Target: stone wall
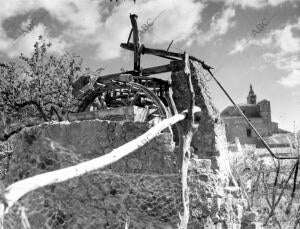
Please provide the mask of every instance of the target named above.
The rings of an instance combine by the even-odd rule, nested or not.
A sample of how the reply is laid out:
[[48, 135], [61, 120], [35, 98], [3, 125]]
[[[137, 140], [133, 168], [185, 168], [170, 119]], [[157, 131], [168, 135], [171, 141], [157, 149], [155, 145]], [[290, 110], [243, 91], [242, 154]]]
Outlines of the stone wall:
[[[220, 118], [220, 114], [219, 113], [213, 104], [209, 91], [201, 73], [202, 69], [201, 65], [197, 62], [191, 60], [191, 76], [195, 94], [195, 104], [201, 108], [202, 112], [201, 119], [199, 123], [199, 127], [193, 138], [192, 145], [194, 149], [194, 153], [200, 158], [210, 159], [212, 162], [212, 169], [216, 170], [220, 170], [227, 173], [229, 169], [229, 165], [226, 158], [227, 150], [227, 143], [224, 124]], [[172, 80], [173, 98], [179, 112], [188, 108], [189, 102], [189, 93], [183, 70], [172, 72], [171, 78]]]
[[[175, 171], [175, 161], [174, 144], [169, 133], [162, 133], [146, 146], [124, 159], [103, 170], [58, 184], [39, 189], [28, 194], [12, 209], [5, 219], [5, 229], [23, 229], [20, 216], [22, 207], [25, 211], [32, 229], [55, 228], [95, 228], [99, 229], [106, 228], [125, 228], [125, 223], [129, 222], [129, 228], [144, 229], [156, 228], [161, 229], [176, 228], [179, 221], [178, 213], [182, 211], [180, 175]], [[11, 159], [8, 173], [3, 181], [6, 186], [19, 180], [38, 174], [73, 165], [104, 154], [145, 132], [151, 127], [148, 123], [114, 122], [94, 120], [68, 123], [66, 122], [41, 125], [25, 129], [18, 134], [13, 136], [5, 145], [14, 145], [14, 151]], [[189, 170], [190, 204], [190, 215], [189, 228], [210, 228], [217, 226], [221, 228], [234, 226], [239, 227], [244, 206], [238, 188], [233, 192], [224, 190], [224, 184], [217, 174], [211, 170], [211, 160], [193, 158]]]
[[127, 107], [120, 107], [90, 111], [81, 112], [77, 113], [70, 113], [66, 114], [66, 120], [70, 121], [89, 120], [100, 119], [100, 120], [121, 121], [128, 121], [141, 122], [145, 122], [148, 113], [148, 109], [136, 106], [129, 106]]
[[[85, 228], [92, 229], [125, 228], [126, 221], [131, 229], [166, 229], [177, 228], [179, 221], [179, 214], [182, 210], [181, 176], [176, 170], [176, 150], [172, 135], [168, 132], [163, 132], [145, 146], [123, 159], [100, 171], [64, 182], [39, 189], [28, 194], [14, 207], [6, 217], [5, 222], [6, 228], [18, 229], [23, 227], [20, 219], [21, 209], [25, 209], [29, 221], [33, 229], [50, 228]], [[229, 174], [229, 164], [226, 158], [227, 149], [224, 125], [220, 119], [217, 111], [214, 107], [204, 80], [201, 77], [201, 66], [196, 62], [191, 62], [192, 80], [196, 95], [196, 105], [202, 109], [202, 113], [199, 128], [192, 141], [193, 152], [189, 168], [188, 181], [190, 200], [190, 212], [189, 229], [208, 228], [240, 228], [244, 205], [239, 188], [235, 187], [228, 187], [228, 176], [219, 176], [224, 173]], [[8, 173], [3, 181], [6, 186], [19, 180], [42, 173], [73, 165], [109, 153], [115, 148], [139, 136], [152, 126], [148, 123], [92, 120], [42, 124], [41, 125], [23, 129], [20, 133], [13, 136], [4, 144], [14, 146], [14, 151], [10, 160]], [[179, 111], [187, 108], [189, 99], [182, 71], [172, 72], [173, 97]]]
[[[254, 132], [242, 117], [224, 117], [224, 120], [226, 124], [226, 134], [228, 142], [233, 142], [236, 136], [237, 137], [238, 137], [241, 143], [244, 144], [257, 144], [258, 142], [257, 136]], [[268, 136], [272, 134], [272, 122], [266, 122], [264, 119], [260, 118], [249, 118], [250, 121], [262, 136]], [[251, 136], [247, 136], [247, 129], [251, 129]]]
[[[15, 152], [23, 152], [21, 153], [15, 153], [10, 163], [10, 167], [13, 171], [15, 166], [19, 167], [16, 170], [19, 174], [13, 174], [12, 178], [17, 177], [22, 179], [37, 173], [39, 171], [32, 171], [32, 165], [38, 169], [42, 169], [51, 163], [52, 170], [67, 166], [63, 164], [58, 164], [50, 158], [54, 156], [58, 158], [65, 155], [72, 155], [71, 160], [88, 160], [109, 153], [114, 149], [134, 139], [144, 133], [151, 127], [149, 123], [119, 122], [95, 120], [90, 121], [54, 123], [50, 125], [44, 124], [26, 129], [14, 137], [15, 141]], [[127, 157], [111, 165], [110, 169], [119, 173], [171, 173], [175, 172], [175, 160], [174, 145], [171, 133], [165, 132], [160, 134], [153, 140], [146, 145]], [[38, 155], [37, 159], [31, 159], [32, 155]], [[20, 168], [19, 161], [25, 162]], [[30, 169], [34, 174], [29, 173]]]

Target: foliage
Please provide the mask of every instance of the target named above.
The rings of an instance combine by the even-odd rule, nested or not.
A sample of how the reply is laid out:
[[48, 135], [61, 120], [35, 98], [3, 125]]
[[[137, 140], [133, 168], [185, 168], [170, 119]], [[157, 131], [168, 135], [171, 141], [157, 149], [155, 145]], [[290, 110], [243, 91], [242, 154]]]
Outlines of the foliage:
[[[249, 208], [256, 210], [259, 214], [259, 220], [264, 224], [265, 228], [289, 228], [286, 226], [296, 225], [300, 219], [300, 206], [299, 195], [293, 196], [294, 177], [293, 168], [295, 165], [295, 160], [285, 160], [280, 162], [272, 160], [270, 157], [260, 157], [255, 153], [255, 149], [245, 148], [242, 152], [235, 152], [230, 155], [231, 167], [236, 171], [234, 174], [239, 176], [238, 179], [247, 193]], [[296, 188], [299, 188], [298, 181]], [[292, 175], [289, 179], [290, 173]]]
[[34, 118], [46, 121], [52, 120], [55, 116], [60, 120], [63, 113], [71, 110], [77, 101], [72, 94], [72, 84], [76, 78], [76, 75], [84, 74], [82, 63], [82, 59], [77, 56], [72, 55], [68, 53], [59, 57], [53, 55], [49, 55], [48, 50], [52, 43], [46, 43], [41, 36], [34, 46], [34, 51], [31, 57], [26, 57], [21, 54], [19, 58], [20, 62], [0, 63], [0, 100], [6, 119], [19, 120], [34, 119]]

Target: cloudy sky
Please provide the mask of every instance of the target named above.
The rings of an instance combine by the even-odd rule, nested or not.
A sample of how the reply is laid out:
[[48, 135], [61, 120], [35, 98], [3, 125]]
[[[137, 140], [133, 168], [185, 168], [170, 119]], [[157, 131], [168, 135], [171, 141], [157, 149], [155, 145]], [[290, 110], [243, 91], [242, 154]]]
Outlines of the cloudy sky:
[[[136, 4], [129, 0], [110, 1], [103, 0], [0, 0], [0, 60], [4, 61], [15, 58], [21, 53], [28, 55], [32, 52], [34, 43], [40, 34], [52, 43], [51, 51], [59, 55], [65, 52], [70, 52], [78, 54], [84, 58], [85, 64], [93, 69], [105, 67], [103, 74], [117, 72], [121, 69], [132, 69], [132, 54], [119, 48], [120, 42], [126, 42], [131, 27], [129, 17], [130, 12], [138, 14], [138, 23], [143, 31], [142, 40], [146, 46], [167, 49], [169, 43], [174, 40], [170, 50], [180, 52], [186, 51], [202, 59], [215, 68], [215, 74], [237, 103], [245, 103], [251, 82], [258, 99], [267, 99], [271, 101], [272, 116], [273, 120], [279, 122], [281, 127], [293, 131], [293, 122], [296, 121], [296, 129], [300, 128], [300, 0], [154, 0], [136, 0]], [[229, 101], [213, 81], [207, 78], [217, 108], [221, 110], [229, 105]], [[142, 58], [142, 68], [167, 63], [158, 58], [146, 56]], [[151, 27], [146, 26], [152, 23]]]

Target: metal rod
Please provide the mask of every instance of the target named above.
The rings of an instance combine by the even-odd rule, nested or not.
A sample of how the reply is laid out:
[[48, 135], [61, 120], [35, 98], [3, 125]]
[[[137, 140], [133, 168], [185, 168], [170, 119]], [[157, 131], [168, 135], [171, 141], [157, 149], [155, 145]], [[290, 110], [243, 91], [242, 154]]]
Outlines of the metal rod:
[[257, 130], [256, 129], [245, 115], [240, 108], [233, 100], [224, 88], [212, 73], [210, 70], [211, 69], [206, 69], [209, 73], [211, 76], [222, 90], [231, 102], [234, 105], [241, 115], [249, 125], [254, 131], [256, 134], [260, 139], [262, 143], [266, 148], [271, 155], [273, 157], [277, 159], [283, 160], [284, 159], [298, 159], [298, 157], [280, 157], [276, 156], [268, 145]]
[[169, 45], [167, 49], [167, 51], [168, 51], [173, 43], [174, 40], [172, 40]]
[[127, 41], [127, 45], [130, 41], [133, 30], [132, 28], [130, 31], [130, 33]]

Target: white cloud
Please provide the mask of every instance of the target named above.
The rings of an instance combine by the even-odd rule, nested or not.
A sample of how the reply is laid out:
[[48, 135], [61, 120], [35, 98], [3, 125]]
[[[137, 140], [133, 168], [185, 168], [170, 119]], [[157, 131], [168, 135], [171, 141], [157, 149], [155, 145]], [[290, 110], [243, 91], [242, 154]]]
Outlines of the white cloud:
[[54, 38], [50, 37], [47, 30], [45, 26], [41, 24], [37, 24], [30, 32], [26, 33], [15, 40], [7, 39], [9, 40], [1, 40], [6, 44], [2, 46], [0, 41], [0, 51], [4, 51], [7, 55], [7, 56], [11, 58], [19, 56], [22, 52], [25, 56], [28, 56], [33, 52], [34, 48], [34, 44], [39, 36], [42, 35], [45, 40], [52, 43], [52, 47], [48, 50], [50, 52], [59, 54], [63, 54], [67, 45], [63, 40], [58, 37]]
[[[131, 27], [129, 17], [129, 13], [135, 13], [144, 16], [138, 19], [140, 26], [149, 19], [153, 19], [157, 16], [157, 12], [164, 11], [162, 15], [155, 21], [153, 29], [145, 35], [145, 42], [152, 44], [159, 44], [176, 39], [178, 41], [184, 40], [193, 33], [197, 25], [201, 20], [201, 12], [203, 8], [203, 3], [190, 0], [166, 0], [162, 1], [156, 0], [149, 0], [137, 1], [135, 5], [132, 1], [126, 1], [114, 7], [106, 19], [101, 20], [102, 10], [105, 15], [107, 12], [103, 5], [104, 1], [100, 2], [96, 0], [53, 0], [49, 1], [41, 0], [23, 0], [25, 1], [14, 0], [8, 1], [4, 0], [0, 0], [1, 7], [0, 20], [0, 25], [2, 25], [3, 21], [8, 18], [13, 16], [20, 15], [42, 8], [48, 11], [53, 18], [60, 22], [65, 28], [59, 37], [52, 37], [53, 48], [58, 45], [57, 49], [62, 49], [63, 39], [68, 40], [69, 45], [84, 44], [96, 46], [97, 53], [97, 57], [101, 59], [108, 59], [120, 56], [120, 49], [119, 44], [126, 41]], [[6, 35], [2, 27], [0, 27], [0, 50], [8, 52], [5, 48], [12, 41]], [[25, 38], [21, 38], [20, 41], [28, 43], [31, 38], [35, 40], [38, 38], [33, 38], [34, 32], [44, 32], [46, 31], [37, 29]], [[106, 4], [116, 4], [106, 1]], [[9, 55], [13, 55], [11, 50]]]
[[243, 8], [247, 7], [258, 8], [264, 7], [267, 3], [265, 0], [226, 0], [225, 2], [229, 5], [239, 5]]
[[278, 53], [265, 53], [263, 56], [263, 58], [265, 62], [274, 64], [278, 69], [283, 70], [287, 70], [300, 69], [300, 64], [299, 57], [296, 55], [286, 55]]
[[13, 41], [13, 39], [7, 38], [7, 37], [0, 28], [0, 51], [6, 51], [12, 43]]
[[236, 42], [234, 48], [227, 54], [231, 54], [230, 55], [242, 52], [249, 46], [253, 43], [251, 41], [249, 38], [248, 40], [244, 38], [242, 39], [241, 39], [237, 41]]
[[97, 54], [100, 59], [106, 59], [119, 57], [121, 52], [119, 45], [122, 42], [126, 42], [131, 28], [129, 17], [130, 12], [141, 16], [137, 19], [140, 28], [148, 22], [152, 22], [156, 18], [152, 27], [144, 34], [142, 42], [147, 45], [168, 43], [173, 40], [180, 41], [187, 39], [192, 34], [196, 28], [197, 23], [201, 22], [201, 12], [203, 8], [203, 4], [199, 2], [195, 2], [192, 0], [180, 1], [182, 0], [166, 0], [162, 1], [157, 0], [137, 1], [136, 6], [130, 1], [125, 2], [114, 9], [111, 15], [106, 20], [98, 31], [94, 39], [99, 41], [99, 46]]
[[262, 8], [268, 6], [273, 6], [273, 7], [277, 6], [281, 4], [292, 2], [295, 2], [299, 0], [222, 0], [228, 5], [235, 5], [240, 6], [243, 8], [248, 8], [246, 7], [253, 8], [257, 8], [255, 9]]
[[86, 1], [78, 0], [54, 0], [48, 1], [42, 0], [38, 0], [37, 5], [49, 11], [52, 16], [61, 22], [66, 23], [70, 31], [75, 30], [78, 35], [83, 35], [87, 36], [95, 33], [99, 26], [97, 26], [101, 23], [100, 18], [100, 10], [99, 2], [94, 0], [84, 0]]
[[290, 54], [282, 53], [276, 52], [278, 53], [265, 53], [263, 56], [265, 62], [269, 63], [274, 64], [277, 68], [286, 72], [277, 82], [281, 84], [286, 87], [294, 87], [300, 85], [300, 59], [299, 55], [295, 54]]
[[271, 34], [272, 37], [273, 35], [276, 42], [276, 46], [280, 48], [281, 52], [286, 53], [292, 53], [299, 52], [300, 50], [300, 37], [296, 37], [294, 33], [293, 34], [292, 29], [296, 29], [300, 30], [300, 17], [298, 21], [296, 24], [289, 24], [285, 26], [282, 30], [277, 30], [272, 33]]
[[[157, 44], [168, 43], [172, 40], [181, 41], [186, 39], [196, 30], [196, 26], [201, 20], [201, 12], [203, 8], [203, 4], [199, 2], [197, 3], [191, 0], [184, 1], [178, 0], [165, 0], [163, 1], [155, 0], [137, 2], [134, 12], [138, 15], [142, 15], [142, 17], [138, 18], [138, 23], [140, 27], [148, 22], [150, 22], [157, 17], [157, 19], [154, 23], [153, 27], [145, 34], [143, 42], [147, 44]], [[132, 12], [132, 3], [121, 4], [106, 21], [104, 31], [109, 37], [104, 36], [101, 43], [101, 48], [99, 53], [101, 56], [103, 52], [103, 48], [111, 50], [112, 57], [116, 57], [120, 55], [119, 43], [126, 41], [130, 30], [129, 13]]]
[[79, 33], [80, 32], [85, 33], [90, 33], [94, 32], [100, 19], [99, 11], [99, 2], [92, 0], [53, 0], [49, 1], [41, 0], [12, 0], [8, 1], [4, 0], [0, 0], [1, 7], [0, 22], [2, 23], [4, 19], [10, 17], [18, 15], [23, 14], [42, 8], [46, 10], [54, 17], [61, 22], [66, 23], [73, 29], [77, 29]]
[[252, 45], [258, 46], [263, 48], [267, 51], [263, 55], [264, 61], [268, 63], [274, 64], [277, 68], [286, 72], [286, 76], [284, 74], [278, 82], [284, 86], [288, 87], [292, 87], [300, 85], [300, 78], [299, 74], [300, 64], [300, 36], [295, 33], [296, 31], [300, 32], [300, 18], [294, 23], [286, 24], [282, 29], [278, 29], [270, 31], [266, 36], [260, 39], [256, 39], [250, 38], [248, 40], [244, 38], [236, 42], [234, 48], [228, 54], [235, 54], [244, 51]]
[[300, 70], [296, 69], [294, 69], [285, 77], [283, 77], [277, 82], [283, 85], [284, 86], [288, 87], [292, 87], [299, 86], [300, 84]]
[[[9, 38], [6, 33], [2, 26], [3, 22], [8, 18], [32, 12], [40, 8], [44, 8], [51, 14], [57, 14], [65, 12], [65, 17], [69, 19], [64, 21], [64, 23], [68, 21], [73, 23], [72, 19], [74, 15], [68, 9], [69, 6], [73, 2], [69, 0], [56, 1], [58, 0], [47, 1], [37, 0], [36, 1], [28, 0], [21, 1], [17, 0], [6, 1], [4, 0], [0, 0], [1, 7], [0, 20], [0, 51], [4, 52], [10, 58], [18, 56], [21, 53], [28, 55], [34, 50], [33, 44], [37, 41], [39, 35], [42, 35], [44, 38], [52, 43], [52, 47], [48, 51], [62, 54], [65, 50], [67, 43], [63, 40], [62, 36], [52, 37], [49, 34], [50, 31], [42, 24], [35, 25], [28, 31], [20, 36], [16, 39]], [[31, 18], [27, 18], [26, 21], [20, 22], [20, 29], [24, 31], [27, 27], [31, 21]], [[82, 23], [86, 20], [78, 20], [80, 18], [76, 18], [78, 22]], [[63, 21], [63, 17], [61, 17], [57, 20]], [[81, 31], [79, 27], [75, 28]], [[56, 4], [57, 8], [54, 7]]]
[[234, 26], [235, 24], [232, 20], [232, 19], [235, 15], [235, 11], [234, 9], [229, 7], [229, 8], [224, 9], [221, 13], [214, 16], [213, 16], [212, 20], [210, 24], [210, 28], [207, 32], [203, 32], [201, 31], [197, 34], [198, 38], [197, 39], [199, 43], [203, 45], [204, 44], [221, 35], [222, 35], [226, 34], [228, 30]]
[[300, 17], [297, 22], [293, 24], [287, 24], [284, 28], [280, 30], [275, 30], [269, 35], [272, 36], [274, 42], [272, 42], [268, 45], [273, 46], [278, 50], [272, 53], [265, 53], [264, 56], [265, 60], [274, 64], [279, 69], [286, 71], [287, 75], [282, 76], [278, 82], [284, 86], [288, 87], [292, 87], [300, 85], [300, 58], [299, 54], [300, 50], [300, 37], [295, 35], [297, 34], [292, 32], [296, 30], [300, 31]]
[[233, 54], [240, 53], [244, 51], [249, 47], [252, 45], [263, 46], [267, 46], [272, 44], [273, 38], [272, 36], [267, 36], [269, 37], [265, 37], [259, 40], [257, 40], [253, 38], [248, 38], [250, 39], [243, 38], [237, 41], [236, 42], [233, 49], [231, 51], [230, 50], [228, 54], [232, 55]]
[[234, 48], [228, 53], [233, 54], [245, 51], [246, 49], [252, 45], [254, 45], [276, 50], [283, 54], [296, 53], [300, 51], [300, 37], [297, 37], [293, 31], [294, 30], [299, 30], [300, 32], [300, 17], [299, 19], [296, 23], [292, 24], [287, 24], [284, 28], [280, 29], [273, 30], [264, 37], [260, 39], [256, 39], [249, 37], [248, 39], [244, 38], [241, 39], [237, 41], [236, 42]]

